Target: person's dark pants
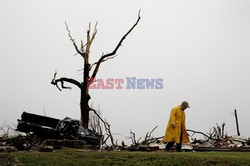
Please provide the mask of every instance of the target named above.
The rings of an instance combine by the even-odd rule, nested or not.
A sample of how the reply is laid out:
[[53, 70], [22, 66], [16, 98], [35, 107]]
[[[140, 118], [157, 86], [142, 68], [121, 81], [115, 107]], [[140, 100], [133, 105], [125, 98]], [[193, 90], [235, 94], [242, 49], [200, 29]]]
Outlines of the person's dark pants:
[[[176, 151], [181, 152], [181, 148], [182, 144], [181, 141], [182, 143], [182, 133], [181, 131], [180, 139], [180, 143], [177, 143], [176, 146]], [[165, 149], [168, 151], [169, 151], [174, 144], [176, 142], [168, 142]]]

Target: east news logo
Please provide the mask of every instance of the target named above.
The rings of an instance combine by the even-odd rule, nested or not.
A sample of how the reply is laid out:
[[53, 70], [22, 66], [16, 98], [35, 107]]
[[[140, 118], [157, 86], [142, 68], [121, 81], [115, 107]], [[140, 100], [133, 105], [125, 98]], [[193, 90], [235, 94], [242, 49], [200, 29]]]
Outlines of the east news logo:
[[[93, 80], [95, 80], [90, 84], [88, 84], [88, 89], [163, 89], [163, 80], [162, 78], [152, 79], [139, 79], [135, 77], [126, 77], [126, 79], [117, 79], [111, 78], [104, 80], [106, 79], [98, 79], [94, 78]], [[88, 80], [91, 80], [91, 78], [88, 78]]]

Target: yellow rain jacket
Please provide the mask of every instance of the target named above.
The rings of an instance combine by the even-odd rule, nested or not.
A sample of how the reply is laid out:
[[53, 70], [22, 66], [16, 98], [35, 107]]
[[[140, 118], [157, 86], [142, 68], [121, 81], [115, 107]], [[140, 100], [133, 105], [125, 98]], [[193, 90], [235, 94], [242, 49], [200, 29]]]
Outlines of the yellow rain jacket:
[[[189, 138], [187, 132], [186, 133], [185, 118], [185, 112], [181, 110], [181, 107], [179, 106], [175, 106], [171, 111], [171, 112], [169, 120], [165, 134], [163, 138], [162, 142], [171, 142], [180, 143], [180, 139], [181, 131], [182, 129], [182, 143], [186, 143], [189, 142]], [[175, 126], [175, 128], [172, 128], [171, 125], [172, 124], [176, 125]]]

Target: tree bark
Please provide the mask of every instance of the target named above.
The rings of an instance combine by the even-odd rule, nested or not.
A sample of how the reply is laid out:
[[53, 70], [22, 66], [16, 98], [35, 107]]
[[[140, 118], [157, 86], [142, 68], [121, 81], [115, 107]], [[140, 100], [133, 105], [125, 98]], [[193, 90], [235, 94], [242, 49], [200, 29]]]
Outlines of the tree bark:
[[89, 65], [88, 63], [86, 64], [85, 62], [84, 75], [84, 82], [82, 83], [80, 104], [81, 114], [81, 124], [84, 128], [88, 128], [89, 120], [89, 113], [90, 109], [89, 104], [90, 97], [88, 87], [89, 70]]
[[88, 128], [89, 118], [89, 113], [90, 109], [89, 104], [89, 95], [86, 95], [82, 89], [81, 94], [81, 101], [80, 105], [81, 113], [81, 124], [84, 128]]

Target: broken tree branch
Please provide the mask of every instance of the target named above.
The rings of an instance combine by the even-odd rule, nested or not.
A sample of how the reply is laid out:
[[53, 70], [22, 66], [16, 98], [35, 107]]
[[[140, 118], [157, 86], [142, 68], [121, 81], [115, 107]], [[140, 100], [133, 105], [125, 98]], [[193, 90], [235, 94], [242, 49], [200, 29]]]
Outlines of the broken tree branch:
[[135, 145], [136, 143], [135, 134], [134, 131], [133, 133], [131, 129], [130, 132], [131, 137], [130, 137], [132, 141], [132, 144]]
[[209, 139], [211, 139], [211, 137], [206, 134], [202, 132], [192, 130], [188, 129], [185, 131], [189, 131], [195, 133], [201, 134], [208, 138]]
[[95, 109], [90, 108], [90, 111], [93, 111], [96, 115], [103, 123], [106, 130], [108, 129], [106, 122], [104, 121], [96, 111]]
[[96, 111], [95, 109], [90, 108], [90, 111], [93, 111], [99, 119], [103, 122], [105, 129], [107, 133], [107, 137], [103, 142], [103, 144], [107, 142], [105, 141], [109, 140], [107, 139], [110, 138], [112, 145], [112, 146], [116, 146], [115, 145], [112, 133], [111, 132], [110, 124], [106, 121], [104, 121]]
[[107, 129], [108, 135], [110, 138], [112, 145], [113, 146], [115, 146], [114, 139], [112, 133], [111, 132], [110, 125], [106, 120], [106, 124], [108, 128]]
[[149, 140], [151, 137], [151, 135], [158, 126], [154, 127], [150, 132], [147, 132], [147, 133], [144, 140], [145, 141]]
[[132, 140], [132, 144], [136, 146], [140, 145], [139, 144], [139, 140], [140, 141], [142, 137], [141, 137], [136, 141], [135, 133], [131, 131], [133, 130], [130, 129], [130, 137], [127, 138], [130, 138]]
[[75, 49], [79, 55], [80, 54], [84, 59], [84, 53], [83, 44], [81, 44], [82, 47], [81, 48], [82, 52], [79, 50], [77, 45], [75, 41], [72, 37], [70, 33], [70, 31], [66, 22], [65, 23], [67, 32], [68, 30], [68, 35], [73, 44], [75, 48]]
[[58, 83], [59, 82], [61, 83], [61, 87], [64, 89], [71, 89], [71, 87], [68, 87], [64, 86], [64, 82], [67, 82], [75, 85], [81, 89], [81, 83], [73, 79], [69, 78], [63, 77], [59, 79], [56, 79], [57, 72], [55, 72], [54, 77], [51, 82], [51, 84], [55, 85], [61, 92], [61, 88], [59, 88]]

